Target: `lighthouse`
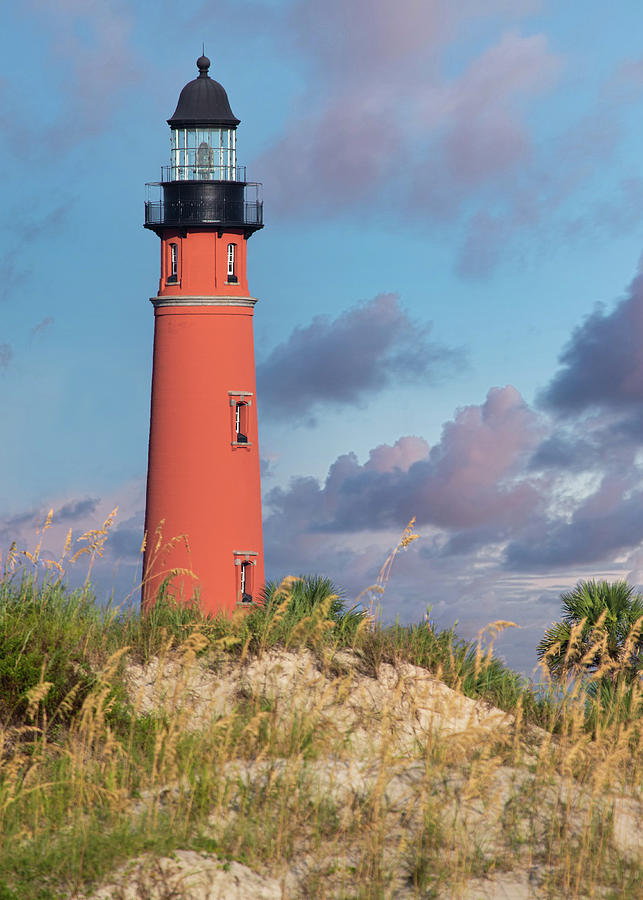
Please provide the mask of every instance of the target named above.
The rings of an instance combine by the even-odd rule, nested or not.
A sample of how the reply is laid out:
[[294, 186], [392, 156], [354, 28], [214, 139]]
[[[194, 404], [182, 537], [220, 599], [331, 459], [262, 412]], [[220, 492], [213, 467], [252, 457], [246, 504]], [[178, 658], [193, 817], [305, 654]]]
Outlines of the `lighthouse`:
[[161, 182], [149, 183], [144, 225], [160, 237], [160, 277], [157, 295], [151, 298], [154, 309], [154, 342], [143, 570], [143, 608], [152, 607], [161, 590], [181, 604], [196, 598], [206, 615], [252, 607], [264, 585], [264, 574], [253, 331], [253, 314], [256, 301], [249, 293], [246, 262], [248, 238], [264, 225], [261, 184], [247, 182], [245, 167], [237, 164], [237, 120], [223, 86], [209, 76], [210, 60], [203, 55], [197, 60], [198, 76], [183, 87], [174, 113], [170, 119], [170, 165], [162, 168]]

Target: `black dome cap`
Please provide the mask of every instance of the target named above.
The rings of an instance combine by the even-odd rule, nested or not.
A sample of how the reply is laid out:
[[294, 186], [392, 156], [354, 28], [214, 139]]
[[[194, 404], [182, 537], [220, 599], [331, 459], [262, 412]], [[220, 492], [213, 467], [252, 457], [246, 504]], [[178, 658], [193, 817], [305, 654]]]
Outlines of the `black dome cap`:
[[172, 127], [211, 126], [236, 127], [240, 122], [232, 112], [225, 89], [216, 81], [209, 77], [208, 72], [210, 65], [210, 60], [205, 56], [201, 56], [197, 62], [199, 76], [185, 86], [181, 92], [176, 109], [172, 117], [166, 121]]

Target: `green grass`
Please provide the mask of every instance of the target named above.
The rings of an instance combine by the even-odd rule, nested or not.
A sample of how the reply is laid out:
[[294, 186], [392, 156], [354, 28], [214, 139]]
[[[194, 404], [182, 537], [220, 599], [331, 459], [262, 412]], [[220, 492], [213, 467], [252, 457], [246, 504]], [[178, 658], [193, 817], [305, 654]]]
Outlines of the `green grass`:
[[[264, 605], [241, 617], [204, 618], [198, 608], [178, 607], [162, 598], [146, 618], [135, 608], [101, 607], [88, 586], [72, 592], [53, 577], [37, 584], [31, 575], [16, 573], [0, 582], [0, 900], [54, 900], [96, 882], [127, 859], [149, 850], [159, 856], [181, 847], [209, 850], [224, 859], [243, 861], [257, 869], [285, 866], [297, 855], [309, 853], [320, 863], [308, 876], [308, 891], [323, 898], [326, 883], [344, 885], [345, 897], [386, 897], [394, 878], [391, 859], [404, 858], [409, 882], [421, 896], [439, 896], [440, 887], [520, 863], [526, 846], [551, 873], [553, 896], [579, 896], [593, 883], [630, 897], [641, 868], [612, 851], [608, 821], [592, 799], [583, 829], [576, 835], [559, 805], [552, 806], [549, 831], [526, 833], [521, 815], [559, 779], [572, 777], [600, 797], [610, 785], [627, 790], [641, 782], [640, 691], [630, 684], [629, 694], [600, 687], [586, 693], [576, 684], [569, 695], [530, 684], [476, 644], [460, 640], [453, 630], [436, 630], [427, 621], [413, 626], [377, 624], [362, 609], [350, 608], [328, 580], [316, 575], [267, 586]], [[198, 655], [212, 670], [279, 649], [309, 649], [337, 685], [345, 678], [341, 652], [346, 651], [360, 671], [373, 676], [382, 663], [419, 665], [465, 696], [485, 700], [516, 715], [515, 737], [491, 736], [483, 746], [475, 735], [454, 746], [435, 740], [416, 752], [425, 769], [416, 806], [403, 812], [404, 831], [392, 822], [379, 781], [347, 811], [329, 795], [318, 796], [310, 779], [316, 765], [348, 753], [346, 742], [321, 725], [322, 698], [312, 691], [305, 704], [285, 708], [252, 686], [231, 713], [190, 733], [175, 709], [137, 714], [122, 679], [127, 661], [145, 663], [162, 656], [187, 666]], [[531, 738], [525, 726], [538, 724], [557, 739], [533, 743], [530, 788], [517, 788], [506, 810], [507, 838], [494, 855], [465, 840], [444, 811], [464, 791], [482, 803], [494, 772], [516, 762]], [[248, 782], [225, 771], [239, 764], [264, 766], [262, 777]], [[377, 751], [387, 778], [401, 765], [390, 746]], [[572, 857], [585, 861], [586, 875], [573, 871]]]
[[[406, 662], [428, 669], [448, 685], [475, 699], [483, 699], [502, 709], [513, 710], [520, 702], [523, 716], [536, 724], [547, 725], [556, 717], [556, 704], [540, 687], [535, 688], [494, 656], [481, 660], [477, 643], [460, 640], [452, 629], [438, 631], [425, 622], [415, 625], [383, 625], [370, 622], [362, 608], [348, 607], [329, 580], [320, 576], [301, 577], [289, 583], [285, 593], [276, 582], [267, 584], [263, 605], [234, 622], [225, 617], [205, 618], [197, 606], [181, 606], [161, 599], [146, 617], [135, 607], [102, 606], [97, 602], [90, 585], [72, 592], [54, 578], [35, 585], [32, 575], [17, 574], [0, 582], [0, 721], [9, 724], [28, 720], [29, 692], [44, 681], [52, 684], [39, 708], [50, 722], [64, 723], [78, 711], [95, 682], [95, 671], [115, 652], [128, 647], [128, 657], [145, 662], [172, 644], [175, 648], [196, 630], [205, 637], [199, 655], [257, 653], [279, 645], [292, 649], [306, 645], [316, 651], [350, 649], [359, 655], [366, 669], [374, 673], [380, 663]], [[113, 716], [119, 715], [119, 704], [113, 703]], [[601, 703], [608, 710], [604, 689]]]

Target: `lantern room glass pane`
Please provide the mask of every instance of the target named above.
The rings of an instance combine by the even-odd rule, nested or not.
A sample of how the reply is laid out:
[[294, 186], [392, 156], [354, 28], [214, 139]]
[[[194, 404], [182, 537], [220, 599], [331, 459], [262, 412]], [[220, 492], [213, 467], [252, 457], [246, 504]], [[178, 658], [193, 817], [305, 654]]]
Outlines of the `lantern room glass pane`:
[[237, 180], [236, 163], [236, 136], [234, 128], [171, 128], [171, 147], [170, 180]]

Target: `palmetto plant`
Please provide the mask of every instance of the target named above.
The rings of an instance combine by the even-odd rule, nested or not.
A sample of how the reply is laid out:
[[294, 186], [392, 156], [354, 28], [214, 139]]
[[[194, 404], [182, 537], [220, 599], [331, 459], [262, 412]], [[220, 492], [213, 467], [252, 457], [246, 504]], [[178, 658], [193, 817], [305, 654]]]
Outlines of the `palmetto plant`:
[[614, 681], [622, 676], [630, 680], [643, 669], [643, 598], [625, 581], [590, 581], [579, 581], [572, 591], [561, 594], [562, 618], [547, 629], [537, 648], [537, 656], [546, 665], [553, 677], [599, 673]]
[[[339, 619], [344, 609], [344, 603], [342, 597], [342, 593], [329, 578], [319, 575], [303, 575], [290, 579], [287, 592], [289, 612], [293, 615], [309, 614], [313, 609], [321, 603], [330, 600], [328, 613], [332, 619]], [[271, 581], [266, 584], [264, 591], [265, 603], [268, 610], [285, 598], [279, 582]]]
[[367, 613], [358, 604], [346, 609], [343, 592], [328, 578], [320, 575], [303, 575], [298, 577], [288, 576], [280, 582], [272, 581], [267, 583], [263, 592], [264, 604], [252, 613], [251, 622], [265, 633], [266, 629], [272, 636], [271, 640], [290, 640], [293, 632], [299, 629], [298, 623], [320, 619], [325, 620], [336, 638], [346, 640], [357, 631], [367, 618]]

